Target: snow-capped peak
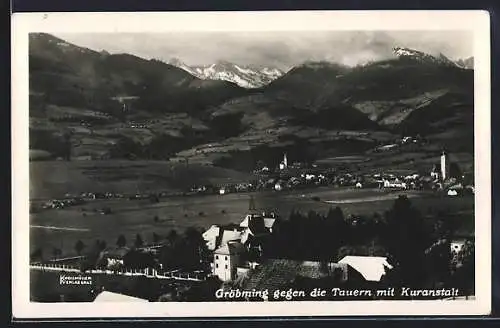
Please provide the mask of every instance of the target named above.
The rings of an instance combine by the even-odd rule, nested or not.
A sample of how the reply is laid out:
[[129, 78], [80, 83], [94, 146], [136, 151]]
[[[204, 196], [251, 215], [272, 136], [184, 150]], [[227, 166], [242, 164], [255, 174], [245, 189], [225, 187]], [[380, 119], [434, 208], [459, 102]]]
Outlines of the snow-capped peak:
[[408, 48], [400, 47], [394, 47], [393, 52], [396, 56], [401, 58], [404, 57], [423, 62], [432, 63], [451, 66], [458, 66], [456, 63], [449, 59], [441, 53], [437, 56], [434, 56], [421, 51], [416, 50]]
[[204, 66], [189, 66], [176, 59], [172, 59], [168, 63], [183, 69], [193, 75], [202, 79], [223, 80], [235, 83], [244, 88], [257, 88], [266, 85], [284, 74], [280, 69], [267, 67], [257, 68], [243, 65], [239, 65], [224, 61], [219, 61], [213, 64]]
[[459, 59], [456, 61], [457, 65], [465, 69], [474, 69], [474, 57], [468, 57], [470, 58], [463, 59]]

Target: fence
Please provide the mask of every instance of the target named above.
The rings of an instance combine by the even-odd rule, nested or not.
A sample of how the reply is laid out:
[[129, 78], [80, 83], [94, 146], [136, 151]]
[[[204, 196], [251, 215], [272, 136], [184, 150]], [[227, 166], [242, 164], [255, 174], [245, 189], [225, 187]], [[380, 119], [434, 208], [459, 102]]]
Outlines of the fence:
[[48, 263], [42, 264], [38, 263], [30, 264], [30, 269], [44, 271], [53, 271], [70, 272], [113, 275], [134, 276], [144, 276], [148, 278], [181, 280], [196, 281], [202, 281], [206, 280], [206, 275], [197, 273], [189, 273], [174, 271], [159, 271], [156, 269], [151, 268], [141, 269], [122, 269], [114, 270], [104, 269], [106, 270], [98, 269], [93, 269], [82, 272], [79, 268], [74, 266], [54, 263]]

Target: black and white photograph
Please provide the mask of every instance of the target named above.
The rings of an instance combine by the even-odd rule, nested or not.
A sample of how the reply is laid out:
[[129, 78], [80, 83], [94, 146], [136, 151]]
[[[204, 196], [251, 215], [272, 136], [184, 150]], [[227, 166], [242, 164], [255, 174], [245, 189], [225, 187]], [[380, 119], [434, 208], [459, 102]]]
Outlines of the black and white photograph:
[[[360, 315], [376, 304], [390, 304], [384, 313], [395, 311], [399, 303], [407, 306], [398, 313], [436, 311], [441, 306], [468, 314], [486, 314], [489, 310], [488, 286], [490, 245], [489, 26], [488, 17], [473, 11], [453, 14], [384, 13], [353, 14], [329, 12], [319, 15], [299, 12], [261, 15], [249, 13], [207, 14], [207, 22], [183, 30], [177, 23], [198, 21], [203, 14], [178, 13], [175, 17], [139, 14], [129, 22], [126, 14], [79, 15], [70, 27], [71, 14], [37, 14], [19, 31], [22, 44], [14, 61], [25, 62], [11, 86], [24, 100], [13, 104], [19, 130], [12, 140], [21, 197], [13, 205], [27, 208], [13, 212], [13, 241], [17, 284], [22, 284], [29, 304], [41, 304], [43, 309], [67, 303], [84, 303], [82, 309], [131, 306], [130, 315], [153, 304], [163, 316], [194, 316], [262, 314], [299, 315], [322, 304], [321, 314], [349, 314], [348, 309]], [[279, 311], [295, 302], [302, 310]], [[197, 315], [193, 309], [196, 304], [204, 310]], [[223, 304], [236, 306], [231, 314]], [[253, 19], [262, 19], [263, 24], [250, 24]]]

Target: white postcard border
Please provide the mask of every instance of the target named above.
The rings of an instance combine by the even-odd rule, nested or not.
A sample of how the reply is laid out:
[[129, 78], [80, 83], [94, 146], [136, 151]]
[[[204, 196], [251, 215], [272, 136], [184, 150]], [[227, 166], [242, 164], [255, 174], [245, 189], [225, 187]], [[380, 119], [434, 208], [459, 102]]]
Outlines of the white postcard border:
[[[488, 11], [303, 11], [273, 12], [224, 12], [118, 13], [15, 13], [12, 20], [12, 105], [12, 262], [13, 314], [15, 318], [76, 318], [95, 317], [108, 318], [117, 317], [140, 318], [180, 317], [312, 316], [367, 315], [487, 315], [491, 309], [491, 175], [490, 104], [490, 19]], [[83, 32], [91, 33], [118, 32], [219, 31], [294, 31], [345, 30], [470, 30], [474, 36], [475, 80], [475, 170], [476, 192], [475, 197], [476, 293], [475, 300], [461, 301], [345, 301], [239, 302], [225, 302], [207, 303], [203, 302], [131, 303], [35, 303], [29, 301], [29, 202], [28, 111], [28, 32], [64, 33]]]

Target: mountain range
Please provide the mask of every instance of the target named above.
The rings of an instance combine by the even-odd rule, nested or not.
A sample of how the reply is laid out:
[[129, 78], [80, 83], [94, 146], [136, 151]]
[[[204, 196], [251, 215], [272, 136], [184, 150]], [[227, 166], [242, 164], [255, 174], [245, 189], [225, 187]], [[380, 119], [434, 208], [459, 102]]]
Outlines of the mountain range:
[[170, 64], [180, 68], [201, 79], [207, 80], [223, 80], [232, 82], [244, 88], [256, 88], [261, 87], [282, 76], [284, 72], [277, 68], [267, 67], [254, 67], [246, 65], [239, 65], [225, 61], [220, 61], [211, 65], [201, 66], [191, 66], [187, 65], [178, 59], [174, 58], [167, 62]]
[[[146, 158], [197, 161], [210, 164], [223, 162], [230, 165], [235, 158], [248, 163], [248, 154], [273, 157], [285, 148], [291, 155], [316, 157], [348, 151], [354, 152], [365, 151], [404, 134], [421, 135], [441, 146], [454, 147], [459, 151], [473, 152], [473, 70], [468, 69], [471, 60], [456, 63], [443, 56], [434, 56], [409, 48], [394, 48], [394, 58], [351, 67], [329, 62], [307, 62], [296, 66], [285, 73], [273, 68], [250, 68], [223, 62], [205, 67], [190, 67], [177, 60], [169, 63], [145, 59], [128, 54], [110, 54], [77, 46], [48, 34], [30, 34], [29, 52], [30, 88], [30, 148], [60, 156], [69, 147], [72, 156]], [[269, 146], [280, 151], [268, 151]]]
[[411, 58], [418, 61], [425, 62], [431, 62], [438, 64], [451, 66], [455, 66], [466, 69], [473, 69], [474, 62], [474, 58], [470, 57], [463, 59], [459, 59], [455, 61], [451, 60], [441, 53], [437, 57], [417, 50], [401, 47], [393, 47], [393, 53], [398, 57], [404, 57]]

